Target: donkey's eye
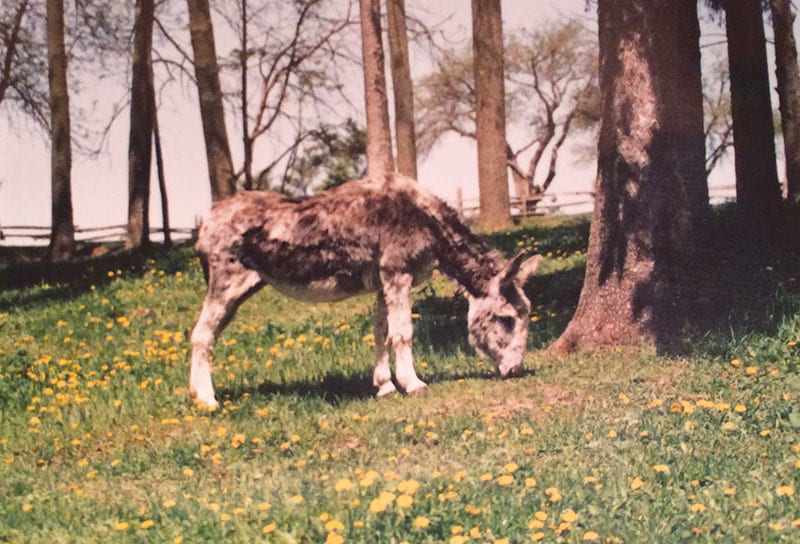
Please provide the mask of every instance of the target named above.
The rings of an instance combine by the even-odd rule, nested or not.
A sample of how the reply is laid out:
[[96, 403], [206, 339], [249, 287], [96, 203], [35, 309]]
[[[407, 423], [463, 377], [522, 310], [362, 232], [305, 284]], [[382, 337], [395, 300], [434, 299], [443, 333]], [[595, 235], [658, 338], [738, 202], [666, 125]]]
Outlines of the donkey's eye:
[[511, 316], [498, 316], [494, 319], [504, 328], [505, 332], [509, 333], [513, 331], [515, 323], [515, 319]]

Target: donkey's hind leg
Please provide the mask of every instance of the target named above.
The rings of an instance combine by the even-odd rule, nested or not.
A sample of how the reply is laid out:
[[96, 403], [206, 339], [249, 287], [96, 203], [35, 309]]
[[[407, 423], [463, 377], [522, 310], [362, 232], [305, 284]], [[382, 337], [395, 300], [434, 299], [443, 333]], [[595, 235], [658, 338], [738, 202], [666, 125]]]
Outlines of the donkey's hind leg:
[[207, 293], [199, 316], [191, 335], [192, 351], [189, 385], [190, 395], [198, 402], [212, 409], [217, 407], [211, 373], [211, 353], [216, 339], [234, 316], [237, 309], [247, 298], [259, 290], [264, 284], [257, 272], [247, 269], [238, 262], [224, 262], [211, 263], [209, 272]]
[[373, 384], [378, 389], [377, 396], [384, 397], [392, 394], [396, 392], [396, 388], [392, 380], [390, 364], [390, 347], [388, 343], [388, 334], [387, 309], [383, 292], [379, 289], [376, 299], [374, 321], [374, 336], [376, 352], [376, 357], [373, 378]]

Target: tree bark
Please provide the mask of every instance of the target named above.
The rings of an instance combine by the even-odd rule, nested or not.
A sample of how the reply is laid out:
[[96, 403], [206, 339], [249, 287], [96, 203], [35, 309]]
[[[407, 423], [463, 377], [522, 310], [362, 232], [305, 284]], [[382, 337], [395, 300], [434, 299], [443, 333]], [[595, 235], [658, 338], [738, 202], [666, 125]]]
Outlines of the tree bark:
[[731, 93], [737, 201], [745, 236], [759, 242], [765, 242], [774, 230], [779, 213], [781, 195], [777, 172], [766, 48], [760, 0], [724, 0], [723, 5], [726, 17], [726, 29], [731, 82]]
[[564, 333], [550, 348], [555, 353], [622, 345], [666, 345], [671, 333], [678, 332], [691, 295], [689, 286], [696, 240], [708, 218], [708, 193], [704, 164], [704, 143], [698, 19], [696, 0], [599, 0], [600, 83], [602, 118], [598, 149], [598, 174], [595, 207], [591, 227], [585, 279], [576, 312]]
[[505, 127], [505, 102], [501, 4], [499, 0], [472, 0], [472, 13], [475, 95], [476, 99], [476, 133], [478, 156], [480, 207], [479, 226], [490, 231], [511, 226], [508, 181]]
[[[164, 240], [164, 245], [167, 249], [172, 247], [171, 233], [168, 198], [164, 169], [164, 164], [159, 125], [158, 118], [158, 111], [155, 98], [155, 89], [151, 85], [151, 109], [153, 116], [153, 145], [155, 152], [158, 184], [161, 203], [162, 229]], [[151, 83], [154, 81], [152, 73], [151, 74]]]
[[75, 243], [71, 187], [71, 136], [67, 74], [67, 58], [64, 37], [64, 9], [63, 0], [47, 0], [46, 7], [49, 94], [50, 110], [52, 219], [51, 238], [47, 257], [52, 261], [64, 261], [71, 258], [75, 251]]
[[394, 160], [392, 152], [392, 141], [389, 121], [384, 56], [381, 33], [380, 0], [360, 0], [360, 10], [366, 115], [367, 121], [367, 177], [380, 177], [394, 171]]
[[213, 29], [208, 0], [188, 0], [189, 22], [195, 70], [211, 188], [212, 201], [216, 202], [235, 193], [235, 180], [229, 144], [225, 124], [223, 103]]
[[127, 236], [125, 247], [129, 249], [143, 247], [149, 245], [149, 205], [152, 155], [153, 113], [154, 94], [151, 64], [152, 38], [154, 19], [154, 0], [137, 0], [135, 6], [135, 16], [133, 41], [128, 169], [129, 190]]
[[405, 7], [404, 0], [387, 0], [387, 19], [390, 55], [390, 61], [394, 98], [397, 168], [400, 173], [415, 179], [417, 178], [417, 156], [414, 114], [413, 82], [411, 76]]
[[800, 71], [796, 44], [793, 29], [795, 13], [789, 0], [770, 0], [770, 4], [775, 38], [775, 51], [777, 83], [785, 154], [787, 189], [787, 200], [796, 205], [800, 204]]

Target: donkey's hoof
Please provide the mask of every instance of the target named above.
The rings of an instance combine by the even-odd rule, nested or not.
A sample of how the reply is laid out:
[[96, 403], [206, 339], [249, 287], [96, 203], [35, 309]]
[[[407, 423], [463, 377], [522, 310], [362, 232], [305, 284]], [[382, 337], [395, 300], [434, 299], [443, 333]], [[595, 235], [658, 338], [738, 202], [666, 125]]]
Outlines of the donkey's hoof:
[[382, 398], [390, 396], [396, 393], [397, 390], [393, 382], [389, 381], [380, 386], [377, 393], [377, 398]]
[[219, 407], [219, 403], [213, 397], [208, 399], [193, 398], [193, 404], [201, 410], [211, 412], [215, 411]]
[[428, 386], [424, 383], [420, 382], [419, 384], [415, 384], [406, 389], [406, 394], [411, 396], [415, 396], [422, 395], [426, 394], [428, 390]]

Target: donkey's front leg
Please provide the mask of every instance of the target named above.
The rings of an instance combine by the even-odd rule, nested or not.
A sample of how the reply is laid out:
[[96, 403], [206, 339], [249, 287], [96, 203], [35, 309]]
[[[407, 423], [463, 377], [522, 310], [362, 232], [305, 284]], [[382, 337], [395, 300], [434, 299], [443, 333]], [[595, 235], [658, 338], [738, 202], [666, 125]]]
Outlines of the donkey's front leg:
[[373, 378], [373, 384], [378, 389], [377, 396], [384, 397], [392, 394], [396, 392], [396, 388], [391, 378], [390, 357], [390, 352], [388, 342], [388, 334], [387, 309], [383, 293], [380, 289], [377, 294], [374, 319], [374, 335], [376, 351], [376, 357]]
[[408, 394], [423, 393], [427, 388], [426, 384], [418, 378], [414, 368], [412, 349], [413, 328], [411, 314], [411, 290], [413, 283], [413, 275], [405, 273], [391, 272], [381, 270], [381, 279], [387, 314], [388, 341], [394, 349], [395, 357], [395, 375], [400, 386]]

